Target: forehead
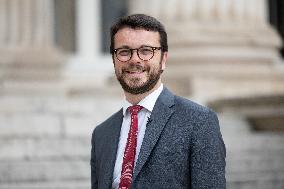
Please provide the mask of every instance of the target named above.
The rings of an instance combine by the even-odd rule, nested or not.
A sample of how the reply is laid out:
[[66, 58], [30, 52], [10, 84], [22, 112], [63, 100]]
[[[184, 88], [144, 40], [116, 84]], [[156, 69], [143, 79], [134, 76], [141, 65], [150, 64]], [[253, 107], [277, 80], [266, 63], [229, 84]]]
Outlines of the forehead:
[[156, 46], [160, 44], [160, 37], [159, 32], [153, 31], [148, 31], [144, 29], [138, 28], [139, 29], [128, 28], [130, 27], [127, 27], [120, 29], [115, 35], [114, 37], [115, 47], [122, 46], [127, 46], [135, 48], [135, 47], [139, 47], [142, 45]]

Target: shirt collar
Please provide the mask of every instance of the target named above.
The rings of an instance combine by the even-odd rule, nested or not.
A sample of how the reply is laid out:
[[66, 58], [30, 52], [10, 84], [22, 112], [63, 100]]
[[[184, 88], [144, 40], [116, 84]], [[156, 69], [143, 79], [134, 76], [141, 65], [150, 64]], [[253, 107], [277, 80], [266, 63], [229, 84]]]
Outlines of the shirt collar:
[[[163, 89], [163, 84], [161, 84], [160, 87], [151, 93], [139, 102], [138, 105], [142, 106], [149, 111], [152, 112], [152, 111], [157, 100], [159, 96]], [[127, 108], [133, 105], [130, 103], [125, 99], [123, 105], [123, 115], [125, 116]]]

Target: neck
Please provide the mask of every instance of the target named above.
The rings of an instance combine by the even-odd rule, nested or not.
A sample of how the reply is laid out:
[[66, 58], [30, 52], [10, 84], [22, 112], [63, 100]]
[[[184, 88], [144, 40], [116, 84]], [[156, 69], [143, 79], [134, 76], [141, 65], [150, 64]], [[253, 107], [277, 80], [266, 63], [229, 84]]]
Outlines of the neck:
[[161, 83], [160, 80], [155, 86], [154, 88], [149, 91], [146, 92], [141, 94], [132, 94], [124, 91], [125, 95], [127, 101], [131, 103], [132, 105], [136, 105], [137, 104], [143, 99], [154, 91], [160, 87]]

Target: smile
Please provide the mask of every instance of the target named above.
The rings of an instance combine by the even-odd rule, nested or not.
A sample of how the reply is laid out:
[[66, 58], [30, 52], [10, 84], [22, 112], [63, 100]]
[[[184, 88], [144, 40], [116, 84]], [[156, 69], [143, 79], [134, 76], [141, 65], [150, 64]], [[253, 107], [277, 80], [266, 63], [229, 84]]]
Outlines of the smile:
[[135, 71], [125, 71], [126, 73], [131, 74], [139, 74], [144, 72], [146, 70], [137, 70]]

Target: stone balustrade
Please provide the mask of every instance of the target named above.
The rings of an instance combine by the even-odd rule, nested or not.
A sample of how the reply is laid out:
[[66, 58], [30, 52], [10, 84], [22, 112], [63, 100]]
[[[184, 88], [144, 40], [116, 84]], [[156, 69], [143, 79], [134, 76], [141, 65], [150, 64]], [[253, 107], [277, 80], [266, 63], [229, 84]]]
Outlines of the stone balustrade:
[[1, 24], [0, 33], [0, 47], [11, 47], [15, 48], [24, 47], [43, 47], [52, 46], [54, 37], [53, 30], [53, 12], [52, 14], [53, 6], [53, 1], [47, 0], [0, 0], [0, 26]]
[[267, 17], [266, 0], [248, 0], [250, 1], [242, 0], [156, 0], [154, 1], [150, 0], [133, 0], [129, 1], [130, 11], [132, 13], [145, 13], [153, 16], [158, 18], [164, 22], [189, 21], [193, 21], [202, 22], [211, 21], [224, 23], [231, 22], [242, 24], [250, 24], [263, 25], [267, 23]]

